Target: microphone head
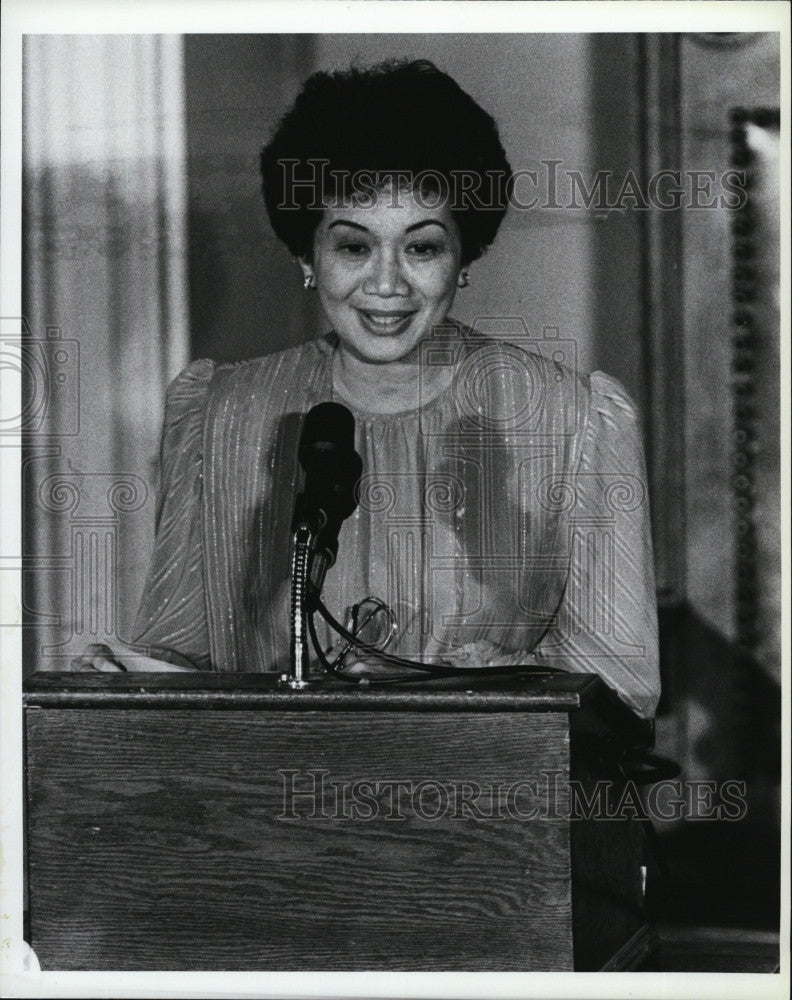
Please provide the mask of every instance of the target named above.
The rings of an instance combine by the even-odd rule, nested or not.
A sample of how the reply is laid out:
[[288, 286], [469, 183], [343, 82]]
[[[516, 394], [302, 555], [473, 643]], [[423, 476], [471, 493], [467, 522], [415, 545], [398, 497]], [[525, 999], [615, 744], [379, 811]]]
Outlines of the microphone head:
[[329, 452], [337, 454], [354, 451], [354, 442], [355, 424], [353, 415], [346, 407], [338, 403], [328, 401], [316, 405], [307, 413], [303, 427], [298, 448], [298, 458], [303, 468], [307, 469], [313, 458]]
[[298, 496], [294, 518], [295, 523], [301, 519], [313, 521], [316, 516], [323, 525], [320, 543], [330, 549], [334, 558], [341, 522], [352, 514], [358, 504], [357, 489], [362, 473], [362, 462], [354, 447], [355, 422], [352, 413], [343, 405], [333, 402], [324, 402], [312, 408], [306, 416], [298, 448], [298, 457], [305, 474], [303, 492]]

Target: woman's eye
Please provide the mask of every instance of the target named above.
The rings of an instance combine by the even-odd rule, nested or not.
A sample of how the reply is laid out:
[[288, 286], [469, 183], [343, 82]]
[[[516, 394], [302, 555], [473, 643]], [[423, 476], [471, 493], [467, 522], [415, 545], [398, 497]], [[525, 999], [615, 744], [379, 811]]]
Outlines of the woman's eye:
[[368, 249], [367, 245], [362, 243], [346, 243], [339, 245], [338, 250], [343, 254], [352, 257], [362, 257], [367, 253]]
[[437, 255], [441, 249], [437, 244], [431, 243], [416, 243], [410, 245], [407, 249], [408, 253], [419, 258], [431, 258]]

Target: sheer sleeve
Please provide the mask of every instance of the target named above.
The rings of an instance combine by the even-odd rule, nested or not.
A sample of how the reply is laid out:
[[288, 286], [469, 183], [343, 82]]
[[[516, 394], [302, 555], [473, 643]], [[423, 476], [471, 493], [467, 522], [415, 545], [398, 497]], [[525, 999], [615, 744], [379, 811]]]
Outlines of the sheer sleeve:
[[570, 483], [575, 502], [568, 521], [569, 559], [568, 580], [553, 624], [535, 650], [538, 662], [570, 671], [598, 673], [639, 716], [652, 717], [660, 695], [655, 582], [643, 449], [633, 404], [619, 383], [598, 371], [591, 376], [592, 400], [577, 469]]
[[208, 388], [214, 372], [214, 361], [201, 360], [192, 363], [172, 382], [167, 391], [164, 426], [161, 440], [155, 547], [135, 626], [132, 648], [146, 655], [176, 663], [188, 663], [200, 669], [211, 669], [207, 624], [201, 527], [203, 410]]

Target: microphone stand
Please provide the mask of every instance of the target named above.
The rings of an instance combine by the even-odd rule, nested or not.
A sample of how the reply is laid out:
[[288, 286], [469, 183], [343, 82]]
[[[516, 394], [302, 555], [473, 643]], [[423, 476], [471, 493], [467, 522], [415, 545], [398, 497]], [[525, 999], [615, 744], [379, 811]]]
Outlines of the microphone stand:
[[302, 493], [297, 494], [292, 522], [292, 547], [290, 613], [290, 671], [280, 676], [281, 682], [298, 691], [313, 683], [309, 676], [310, 664], [308, 634], [314, 635], [313, 622], [326, 572], [334, 563], [338, 549], [338, 537], [341, 524], [357, 507], [356, 490], [362, 474], [362, 462], [354, 447], [354, 419], [350, 411], [338, 403], [324, 402], [312, 408], [306, 416], [298, 448], [298, 458], [305, 475]]
[[316, 611], [325, 575], [333, 560], [331, 552], [320, 547], [320, 533], [307, 521], [301, 521], [294, 530], [292, 545], [290, 608], [290, 672], [281, 675], [280, 681], [295, 690], [300, 690], [319, 681], [310, 678], [308, 631], [310, 616]]
[[297, 526], [293, 536], [291, 578], [290, 611], [290, 673], [281, 675], [281, 682], [296, 690], [303, 689], [311, 683], [309, 675], [308, 618], [309, 613], [307, 600], [310, 581], [309, 575], [311, 556], [315, 541], [315, 536], [309, 525], [302, 523]]

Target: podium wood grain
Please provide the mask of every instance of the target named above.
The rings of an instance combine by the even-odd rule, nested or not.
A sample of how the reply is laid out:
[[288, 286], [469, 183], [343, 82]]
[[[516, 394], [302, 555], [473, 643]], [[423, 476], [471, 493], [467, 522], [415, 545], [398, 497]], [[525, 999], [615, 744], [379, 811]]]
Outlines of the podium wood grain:
[[[421, 692], [372, 693], [374, 703], [347, 691], [316, 694], [311, 702], [257, 683], [228, 700], [226, 685], [208, 690], [156, 681], [107, 684], [48, 678], [30, 686], [26, 716], [29, 894], [33, 948], [43, 969], [239, 969], [567, 970], [600, 965], [641, 926], [634, 835], [622, 824], [571, 823], [566, 819], [522, 819], [514, 810], [547, 805], [525, 782], [546, 788], [547, 775], [570, 776], [570, 711], [548, 707], [548, 686], [518, 687], [502, 710], [507, 689], [430, 692], [429, 707]], [[334, 787], [360, 781], [430, 783], [417, 807], [403, 790], [398, 818], [388, 818], [389, 795], [380, 796], [377, 815], [348, 815], [335, 807]], [[501, 819], [474, 815], [458, 803], [461, 789], [497, 785]], [[327, 798], [316, 816], [313, 796], [294, 797], [291, 819], [285, 790], [292, 779], [304, 791], [325, 772]], [[455, 805], [442, 810], [437, 785], [457, 793]], [[507, 789], [521, 782], [519, 797], [507, 808]], [[494, 811], [486, 795], [477, 802], [485, 814]], [[528, 709], [531, 693], [542, 710]], [[576, 692], [583, 712], [585, 690]], [[555, 701], [571, 698], [568, 687]]]

